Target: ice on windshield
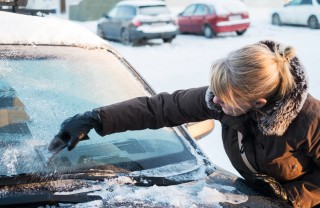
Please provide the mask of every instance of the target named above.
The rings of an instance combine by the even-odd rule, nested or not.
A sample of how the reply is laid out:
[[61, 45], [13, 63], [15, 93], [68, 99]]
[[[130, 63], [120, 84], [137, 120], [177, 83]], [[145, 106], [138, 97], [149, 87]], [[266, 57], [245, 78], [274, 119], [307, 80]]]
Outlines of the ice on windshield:
[[[0, 113], [3, 111], [10, 115], [9, 109], [17, 111], [15, 119], [8, 119], [6, 126], [0, 127], [0, 157], [0, 175], [10, 175], [47, 169], [47, 160], [51, 155], [46, 151], [35, 150], [34, 146], [46, 146], [58, 131], [61, 123], [67, 118], [76, 114], [139, 96], [150, 96], [142, 85], [116, 56], [104, 50], [92, 50], [64, 47], [28, 47], [24, 49], [20, 46], [17, 50], [9, 47], [1, 51], [0, 68], [0, 82], [1, 104], [6, 99], [17, 101], [5, 106], [1, 106]], [[62, 151], [54, 160], [52, 168], [62, 170], [75, 169], [79, 167], [96, 166], [112, 163], [112, 164], [127, 163], [134, 170], [142, 170], [194, 159], [191, 153], [173, 130], [169, 128], [158, 130], [130, 131], [113, 134], [102, 138], [93, 131], [89, 133], [90, 140], [82, 142], [72, 151]], [[15, 124], [15, 128], [6, 128]]]

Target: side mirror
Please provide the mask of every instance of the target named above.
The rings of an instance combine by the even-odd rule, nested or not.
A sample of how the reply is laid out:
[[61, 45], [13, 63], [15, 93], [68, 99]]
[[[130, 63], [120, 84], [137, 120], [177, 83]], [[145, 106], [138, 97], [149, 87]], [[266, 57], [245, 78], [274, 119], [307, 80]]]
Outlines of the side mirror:
[[209, 120], [202, 121], [200, 122], [190, 123], [186, 124], [187, 129], [191, 135], [193, 137], [197, 140], [199, 140], [210, 133], [214, 128], [215, 124], [213, 119], [209, 119]]
[[109, 13], [103, 13], [103, 15], [102, 16], [109, 19], [111, 17], [107, 14]]
[[183, 12], [179, 12], [181, 13], [178, 13], [178, 16], [182, 16]]

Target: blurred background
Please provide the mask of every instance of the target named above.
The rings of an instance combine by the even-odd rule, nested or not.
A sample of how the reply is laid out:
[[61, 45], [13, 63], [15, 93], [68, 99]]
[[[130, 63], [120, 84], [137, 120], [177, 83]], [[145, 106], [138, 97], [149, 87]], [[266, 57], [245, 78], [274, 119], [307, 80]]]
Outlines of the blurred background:
[[[55, 9], [57, 14], [63, 14], [67, 16], [69, 20], [87, 21], [91, 20], [95, 20], [101, 17], [104, 12], [110, 11], [113, 6], [122, 0], [28, 0], [28, 4], [25, 8], [50, 9]], [[277, 7], [289, 2], [289, 0], [242, 0], [243, 3], [250, 7]], [[170, 8], [178, 9], [182, 9], [188, 5], [194, 2], [194, 0], [163, 0], [168, 6]]]

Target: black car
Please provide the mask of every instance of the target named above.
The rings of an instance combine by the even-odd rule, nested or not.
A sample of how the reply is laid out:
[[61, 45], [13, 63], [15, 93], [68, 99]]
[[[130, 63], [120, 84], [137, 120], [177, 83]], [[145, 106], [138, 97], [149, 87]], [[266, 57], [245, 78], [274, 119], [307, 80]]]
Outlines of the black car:
[[170, 43], [177, 35], [178, 28], [175, 22], [175, 19], [163, 1], [149, 0], [136, 0], [132, 1], [122, 1], [115, 5], [115, 6], [109, 13], [104, 15], [99, 21], [97, 28], [97, 33], [100, 37], [112, 40], [118, 40], [127, 45], [132, 43], [136, 43], [141, 40], [158, 39], [162, 39], [166, 43]]
[[[199, 147], [185, 125], [174, 128], [164, 128], [156, 130], [130, 131], [109, 135], [102, 138], [93, 131], [89, 134], [90, 140], [83, 141], [72, 151], [64, 150], [54, 156], [47, 150], [47, 146], [59, 128], [62, 121], [66, 118], [89, 109], [118, 102], [139, 96], [150, 96], [156, 94], [153, 90], [132, 66], [116, 51], [103, 40], [80, 26], [70, 22], [53, 18], [37, 17], [0, 12], [0, 20], [3, 24], [1, 28], [7, 32], [0, 34], [0, 207], [34, 207], [50, 205], [65, 207], [216, 207], [286, 207], [282, 203], [260, 195], [247, 186], [243, 180], [213, 165]], [[21, 31], [21, 26], [29, 29]]]

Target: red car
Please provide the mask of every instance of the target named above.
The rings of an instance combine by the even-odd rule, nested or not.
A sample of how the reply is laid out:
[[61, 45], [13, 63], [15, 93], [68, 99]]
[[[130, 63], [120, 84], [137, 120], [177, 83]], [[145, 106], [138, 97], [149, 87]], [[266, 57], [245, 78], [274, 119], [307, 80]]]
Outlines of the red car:
[[188, 6], [187, 6], [185, 10], [178, 15], [178, 23], [181, 33], [188, 33], [203, 34], [206, 38], [211, 38], [218, 33], [227, 32], [235, 32], [239, 35], [244, 34], [250, 24], [249, 13], [247, 7], [239, 0], [208, 0], [206, 1], [199, 1]]

